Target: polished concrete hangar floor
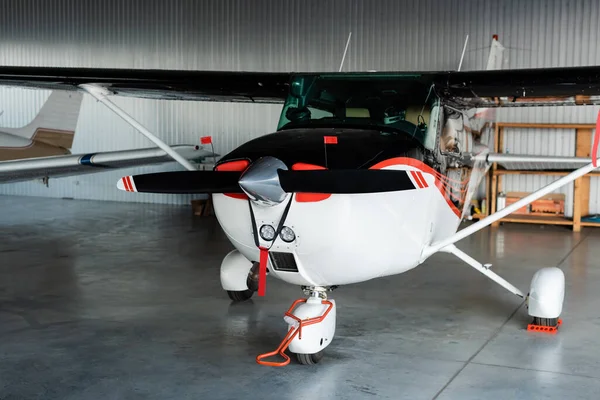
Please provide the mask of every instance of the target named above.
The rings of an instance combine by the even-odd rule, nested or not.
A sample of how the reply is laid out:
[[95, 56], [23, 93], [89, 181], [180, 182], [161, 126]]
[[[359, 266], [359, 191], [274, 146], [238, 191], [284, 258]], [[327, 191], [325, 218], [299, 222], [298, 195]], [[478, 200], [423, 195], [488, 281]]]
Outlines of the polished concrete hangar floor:
[[337, 335], [321, 364], [307, 367], [296, 364], [277, 369], [255, 365], [255, 354], [273, 349], [286, 329], [281, 314], [301, 291], [274, 280], [268, 283], [268, 297], [233, 306], [219, 286], [219, 264], [230, 247], [214, 219], [193, 217], [188, 207], [183, 207], [6, 197], [0, 199], [0, 399], [373, 399], [600, 399], [600, 230], [588, 230], [576, 235], [563, 228], [511, 225], [483, 232], [458, 245], [480, 260], [493, 262], [498, 273], [525, 290], [536, 268], [559, 265], [566, 273], [568, 284], [563, 326], [556, 336], [525, 332], [528, 317], [521, 300], [507, 293], [480, 274], [447, 255], [436, 256], [421, 267], [399, 276], [341, 288], [334, 293], [339, 305]]

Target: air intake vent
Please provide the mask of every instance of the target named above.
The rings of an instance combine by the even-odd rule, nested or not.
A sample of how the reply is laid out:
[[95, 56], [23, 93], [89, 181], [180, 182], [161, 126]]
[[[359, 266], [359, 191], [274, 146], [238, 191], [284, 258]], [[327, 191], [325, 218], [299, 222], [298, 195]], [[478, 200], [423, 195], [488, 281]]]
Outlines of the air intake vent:
[[297, 266], [296, 264], [294, 255], [292, 253], [274, 252], [269, 252], [273, 268], [277, 271], [292, 272], [298, 272]]

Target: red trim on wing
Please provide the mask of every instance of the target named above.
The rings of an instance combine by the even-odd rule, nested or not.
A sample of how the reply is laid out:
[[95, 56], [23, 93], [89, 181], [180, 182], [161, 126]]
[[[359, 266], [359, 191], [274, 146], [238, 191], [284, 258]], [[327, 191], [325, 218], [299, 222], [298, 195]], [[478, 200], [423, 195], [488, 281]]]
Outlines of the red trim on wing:
[[[396, 157], [382, 161], [370, 167], [370, 169], [380, 169], [395, 165], [405, 165], [417, 168], [423, 172], [433, 175], [435, 179], [435, 185], [442, 195], [453, 212], [460, 218], [462, 213], [447, 196], [444, 183], [437, 178], [437, 174], [440, 174], [429, 166], [421, 161], [407, 157]], [[426, 187], [428, 186], [423, 177]]]
[[[225, 162], [216, 166], [215, 169], [217, 171], [238, 171], [243, 172], [250, 164], [248, 160], [235, 160], [231, 161]], [[244, 200], [248, 199], [247, 195], [243, 193], [224, 193], [224, 195], [232, 198]]]
[[[318, 193], [296, 193], [295, 198], [296, 202], [316, 202], [324, 200], [330, 197], [332, 194]], [[300, 171], [301, 170], [325, 170], [326, 168], [321, 166], [312, 164], [304, 163], [296, 163], [292, 166], [292, 170]]]

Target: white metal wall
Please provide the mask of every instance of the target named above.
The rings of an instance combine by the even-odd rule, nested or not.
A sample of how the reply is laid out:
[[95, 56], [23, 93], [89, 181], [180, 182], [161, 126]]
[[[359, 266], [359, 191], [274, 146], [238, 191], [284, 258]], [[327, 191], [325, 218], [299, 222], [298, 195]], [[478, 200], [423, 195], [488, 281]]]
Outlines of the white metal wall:
[[[600, 38], [600, 2], [593, 0], [466, 0], [326, 0], [257, 0], [253, 1], [235, 0], [1, 0], [0, 8], [0, 64], [13, 65], [248, 70], [273, 71], [337, 70], [348, 33], [352, 30], [352, 40], [344, 70], [436, 70], [457, 68], [465, 35], [471, 35], [463, 69], [484, 69], [492, 34], [498, 34], [507, 51], [506, 68], [571, 66], [600, 64], [600, 53], [596, 45]], [[274, 130], [280, 107], [269, 105], [244, 105], [117, 99], [119, 103], [169, 143], [197, 143], [200, 136], [213, 135], [218, 152], [225, 153], [246, 140]], [[0, 193], [111, 200], [181, 203], [189, 201], [187, 196], [133, 195], [116, 191], [113, 186], [121, 174], [179, 168], [175, 163], [164, 166], [53, 180], [49, 189], [36, 182], [0, 185]], [[77, 152], [98, 151], [150, 146], [149, 142], [93, 100], [85, 98], [73, 150]], [[48, 93], [1, 88], [0, 93], [0, 125], [11, 126], [23, 125], [35, 115]], [[498, 117], [504, 121], [553, 122], [593, 122], [597, 111], [594, 107], [502, 111]], [[516, 134], [511, 152], [526, 152], [529, 141], [544, 142], [551, 133], [539, 132], [532, 135]], [[513, 190], [531, 191], [539, 184], [516, 177]], [[591, 211], [598, 211], [599, 183], [593, 178]], [[562, 141], [568, 141], [568, 133], [563, 133]], [[548, 147], [549, 155], [557, 149]]]

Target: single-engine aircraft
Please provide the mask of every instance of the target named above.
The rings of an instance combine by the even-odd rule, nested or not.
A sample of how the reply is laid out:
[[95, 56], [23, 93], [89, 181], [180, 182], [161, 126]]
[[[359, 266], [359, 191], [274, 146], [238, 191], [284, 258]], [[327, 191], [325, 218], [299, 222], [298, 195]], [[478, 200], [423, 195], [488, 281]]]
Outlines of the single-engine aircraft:
[[[220, 275], [222, 287], [234, 302], [265, 294], [267, 275], [301, 287], [307, 296], [294, 302], [284, 317], [289, 329], [277, 350], [256, 357], [259, 364], [278, 366], [289, 364], [288, 348], [302, 364], [316, 364], [333, 340], [336, 322], [336, 304], [329, 292], [343, 285], [402, 273], [420, 265], [436, 252], [449, 252], [515, 295], [526, 299], [534, 330], [556, 331], [564, 299], [564, 274], [558, 267], [542, 268], [533, 277], [527, 293], [520, 290], [456, 247], [455, 243], [597, 167], [598, 129], [596, 133], [591, 159], [489, 153], [471, 128], [469, 113], [478, 108], [600, 104], [600, 67], [587, 67], [466, 72], [277, 73], [20, 67], [0, 67], [0, 84], [58, 90], [75, 90], [89, 93], [157, 143], [161, 141], [108, 98], [112, 95], [161, 99], [283, 103], [277, 131], [247, 142], [219, 159], [212, 171], [197, 171], [163, 143], [161, 147], [188, 170], [129, 176], [118, 181], [117, 188], [132, 192], [211, 194], [217, 219], [235, 249], [223, 258]], [[564, 177], [465, 228], [458, 230], [474, 191], [491, 162], [507, 166], [574, 170]], [[282, 356], [282, 362], [270, 357]]]

